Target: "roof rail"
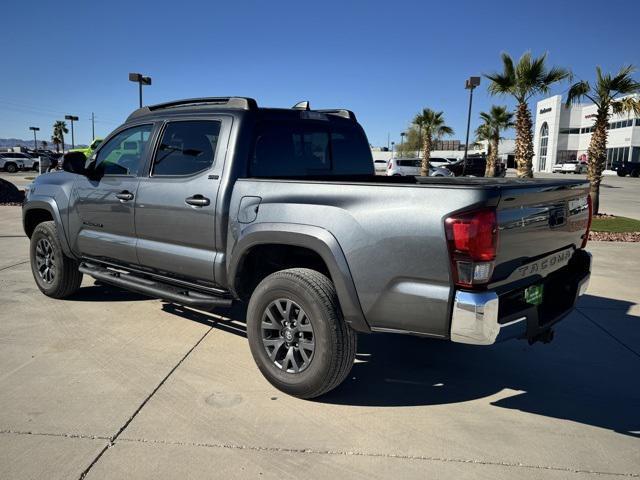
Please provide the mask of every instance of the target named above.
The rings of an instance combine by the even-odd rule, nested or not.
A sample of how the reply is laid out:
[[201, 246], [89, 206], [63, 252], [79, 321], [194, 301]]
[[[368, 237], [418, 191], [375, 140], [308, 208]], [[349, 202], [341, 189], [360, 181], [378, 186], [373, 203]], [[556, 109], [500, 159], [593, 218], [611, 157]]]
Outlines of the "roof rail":
[[354, 112], [351, 111], [346, 109], [323, 109], [319, 110], [314, 110], [321, 113], [322, 113], [340, 116], [341, 117], [352, 120], [353, 121], [357, 121]]
[[127, 119], [129, 120], [150, 112], [167, 108], [187, 106], [206, 105], [219, 105], [228, 108], [234, 108], [246, 110], [253, 110], [258, 108], [256, 100], [248, 97], [204, 97], [200, 98], [196, 98], [179, 100], [157, 104], [140, 108], [131, 113]]

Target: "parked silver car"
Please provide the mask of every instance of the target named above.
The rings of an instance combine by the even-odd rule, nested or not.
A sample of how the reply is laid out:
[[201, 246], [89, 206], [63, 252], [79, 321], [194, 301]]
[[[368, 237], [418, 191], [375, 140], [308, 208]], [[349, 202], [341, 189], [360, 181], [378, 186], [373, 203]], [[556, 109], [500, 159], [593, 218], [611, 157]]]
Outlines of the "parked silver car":
[[586, 162], [574, 160], [570, 160], [563, 163], [560, 172], [564, 174], [569, 173], [579, 174], [586, 173], [588, 168]]

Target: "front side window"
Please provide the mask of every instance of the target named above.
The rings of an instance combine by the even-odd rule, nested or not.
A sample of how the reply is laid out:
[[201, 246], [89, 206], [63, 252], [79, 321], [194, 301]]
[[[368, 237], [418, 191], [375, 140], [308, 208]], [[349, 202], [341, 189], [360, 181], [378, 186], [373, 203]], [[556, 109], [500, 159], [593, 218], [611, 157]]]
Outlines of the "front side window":
[[188, 176], [209, 169], [213, 164], [221, 125], [220, 121], [178, 121], [168, 123], [163, 134], [161, 142], [154, 159], [152, 176]]
[[118, 133], [108, 141], [104, 145], [97, 153], [95, 162], [97, 170], [104, 175], [116, 175], [135, 176], [142, 159], [146, 152], [153, 127], [152, 125], [144, 125], [130, 128]]

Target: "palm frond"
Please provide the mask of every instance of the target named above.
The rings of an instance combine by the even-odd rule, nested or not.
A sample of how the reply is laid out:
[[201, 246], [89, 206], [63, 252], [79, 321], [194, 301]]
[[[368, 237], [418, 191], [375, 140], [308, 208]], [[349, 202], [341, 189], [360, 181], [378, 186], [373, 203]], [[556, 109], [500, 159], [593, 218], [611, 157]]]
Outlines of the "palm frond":
[[579, 103], [582, 99], [588, 95], [591, 90], [591, 87], [588, 81], [583, 80], [573, 84], [569, 89], [567, 94], [567, 98], [565, 104], [568, 108], [571, 104]]
[[631, 114], [640, 115], [640, 99], [629, 96], [618, 100], [611, 103], [612, 111], [613, 113], [618, 115], [626, 113], [627, 114]]

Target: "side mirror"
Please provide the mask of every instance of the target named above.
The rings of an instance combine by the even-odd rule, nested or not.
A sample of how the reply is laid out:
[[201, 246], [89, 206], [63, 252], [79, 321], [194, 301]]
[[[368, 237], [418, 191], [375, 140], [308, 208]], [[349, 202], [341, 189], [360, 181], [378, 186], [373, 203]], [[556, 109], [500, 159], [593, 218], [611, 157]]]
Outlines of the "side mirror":
[[86, 155], [82, 152], [69, 152], [63, 156], [62, 163], [62, 169], [68, 172], [86, 176], [88, 172], [85, 166], [87, 160]]

